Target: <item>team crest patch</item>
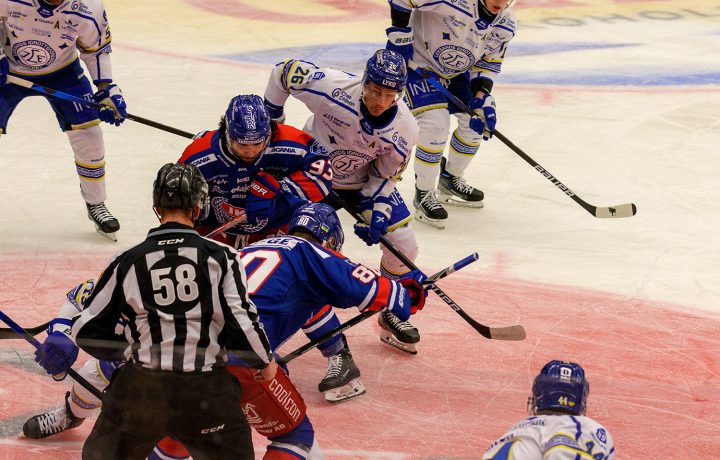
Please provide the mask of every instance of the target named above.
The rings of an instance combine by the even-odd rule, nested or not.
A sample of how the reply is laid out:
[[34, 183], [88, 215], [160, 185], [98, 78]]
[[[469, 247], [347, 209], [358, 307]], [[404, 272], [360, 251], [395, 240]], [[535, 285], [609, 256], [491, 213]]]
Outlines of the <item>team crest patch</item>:
[[466, 71], [471, 67], [474, 61], [474, 57], [471, 51], [465, 48], [450, 44], [439, 47], [434, 53], [433, 56], [434, 59], [442, 69], [442, 73], [449, 74], [454, 74]]
[[14, 60], [28, 70], [38, 70], [46, 68], [56, 60], [56, 54], [52, 47], [46, 43], [38, 40], [28, 40], [14, 44], [11, 50]]

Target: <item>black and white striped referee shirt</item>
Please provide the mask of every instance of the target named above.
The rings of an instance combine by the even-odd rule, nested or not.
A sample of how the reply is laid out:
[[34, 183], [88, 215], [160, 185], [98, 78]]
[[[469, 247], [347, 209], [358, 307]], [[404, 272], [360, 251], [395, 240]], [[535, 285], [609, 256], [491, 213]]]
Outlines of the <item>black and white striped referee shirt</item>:
[[[247, 295], [245, 273], [237, 252], [230, 247], [203, 237], [189, 227], [178, 223], [166, 223], [150, 231], [144, 242], [116, 256], [101, 275], [84, 309], [73, 325], [72, 332], [78, 345], [95, 358], [107, 360], [131, 360], [146, 368], [181, 372], [208, 371], [225, 361], [226, 350], [232, 351], [252, 367], [263, 368], [269, 364], [271, 357], [269, 343], [258, 317], [256, 308]], [[126, 322], [123, 334], [116, 331], [120, 317]]]

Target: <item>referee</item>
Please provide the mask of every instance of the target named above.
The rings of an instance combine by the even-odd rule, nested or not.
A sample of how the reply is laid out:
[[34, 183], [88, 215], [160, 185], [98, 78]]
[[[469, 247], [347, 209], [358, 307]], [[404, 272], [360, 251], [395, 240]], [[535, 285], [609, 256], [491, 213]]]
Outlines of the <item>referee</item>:
[[[241, 399], [241, 387], [224, 366], [227, 351], [235, 353], [267, 379], [273, 378], [277, 365], [272, 360], [268, 341], [253, 304], [248, 298], [244, 271], [237, 252], [230, 247], [199, 236], [192, 227], [208, 208], [208, 186], [196, 166], [167, 163], [158, 171], [153, 190], [153, 206], [161, 225], [151, 230], [144, 242], [116, 256], [104, 270], [72, 331], [78, 346], [96, 358], [106, 360], [128, 360], [127, 364], [117, 371], [106, 390], [100, 415], [83, 448], [82, 459], [144, 459], [159, 440], [168, 435], [181, 441], [195, 459], [254, 459], [250, 426], [238, 407]], [[120, 318], [127, 324], [120, 335], [116, 329]]]

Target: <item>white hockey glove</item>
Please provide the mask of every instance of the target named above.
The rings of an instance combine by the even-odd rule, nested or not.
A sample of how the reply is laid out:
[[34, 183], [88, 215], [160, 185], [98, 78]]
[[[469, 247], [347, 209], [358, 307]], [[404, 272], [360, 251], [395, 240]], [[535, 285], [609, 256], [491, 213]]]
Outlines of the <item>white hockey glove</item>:
[[[470, 128], [482, 136], [484, 140], [489, 140], [492, 136], [495, 130], [496, 122], [496, 106], [494, 98], [489, 94], [485, 94], [480, 97], [476, 97], [471, 100], [469, 106], [478, 115], [471, 118], [469, 124]], [[481, 113], [477, 113], [479, 109]]]
[[93, 97], [96, 103], [103, 105], [99, 110], [99, 118], [103, 121], [118, 126], [123, 123], [128, 116], [124, 99], [120, 88], [114, 84], [110, 84], [105, 89], [97, 91]]
[[406, 62], [412, 60], [414, 53], [413, 44], [414, 38], [412, 29], [408, 27], [390, 27], [386, 29], [388, 40], [386, 44], [386, 49], [397, 52], [402, 55]]

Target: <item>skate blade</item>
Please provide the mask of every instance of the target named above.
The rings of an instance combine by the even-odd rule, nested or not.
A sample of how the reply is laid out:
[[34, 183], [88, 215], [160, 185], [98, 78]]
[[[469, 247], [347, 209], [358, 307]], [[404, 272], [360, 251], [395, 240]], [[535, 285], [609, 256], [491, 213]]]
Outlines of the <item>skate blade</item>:
[[481, 208], [485, 206], [482, 200], [478, 201], [466, 201], [454, 195], [439, 193], [438, 196], [438, 201], [448, 205], [460, 207], [475, 208]]
[[324, 392], [325, 401], [335, 404], [350, 400], [365, 394], [366, 388], [359, 378], [357, 378], [350, 381], [347, 385]]
[[97, 233], [110, 240], [114, 242], [118, 242], [117, 236], [117, 232], [109, 233], [104, 232], [100, 230], [100, 229], [96, 227], [96, 229]]
[[432, 219], [428, 217], [421, 211], [416, 211], [414, 216], [416, 220], [422, 223], [427, 225], [441, 230], [445, 228], [445, 219], [441, 220], [436, 219]]
[[412, 355], [417, 355], [417, 348], [416, 344], [412, 343], [407, 343], [399, 341], [390, 331], [386, 331], [385, 329], [381, 329], [380, 337], [381, 341], [390, 345], [402, 351]]

